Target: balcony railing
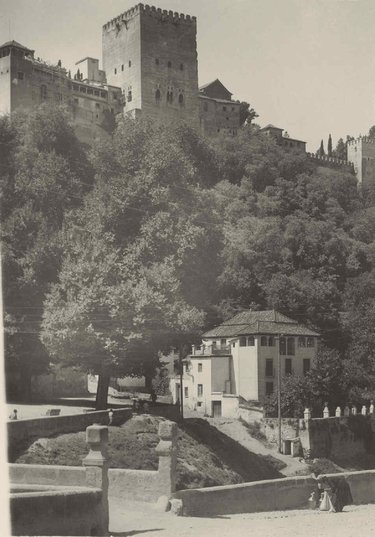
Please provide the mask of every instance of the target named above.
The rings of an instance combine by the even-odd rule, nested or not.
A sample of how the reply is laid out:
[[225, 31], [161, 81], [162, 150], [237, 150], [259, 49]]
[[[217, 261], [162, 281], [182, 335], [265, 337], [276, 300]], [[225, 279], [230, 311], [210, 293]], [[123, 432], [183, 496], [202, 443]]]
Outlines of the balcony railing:
[[192, 356], [205, 356], [212, 355], [216, 356], [225, 355], [231, 354], [231, 345], [206, 345], [196, 346], [192, 345]]

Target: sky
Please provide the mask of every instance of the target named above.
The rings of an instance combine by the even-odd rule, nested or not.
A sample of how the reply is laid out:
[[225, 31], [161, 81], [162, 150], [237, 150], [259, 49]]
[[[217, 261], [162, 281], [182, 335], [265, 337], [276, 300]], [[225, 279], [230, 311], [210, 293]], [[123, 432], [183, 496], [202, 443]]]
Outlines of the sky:
[[[322, 138], [326, 142], [331, 132], [334, 146], [340, 137], [364, 135], [375, 122], [375, 0], [155, 0], [152, 4], [162, 8], [196, 16], [199, 80], [201, 85], [218, 77], [233, 94], [233, 98], [248, 101], [260, 116], [256, 120], [262, 127], [269, 123], [288, 131], [289, 136], [308, 141], [307, 151], [316, 151]], [[101, 58], [101, 28], [104, 23], [135, 5], [137, 0], [0, 0], [0, 42], [14, 39], [34, 50], [37, 57], [54, 62], [61, 58], [64, 67], [73, 69], [76, 61], [87, 56]]]

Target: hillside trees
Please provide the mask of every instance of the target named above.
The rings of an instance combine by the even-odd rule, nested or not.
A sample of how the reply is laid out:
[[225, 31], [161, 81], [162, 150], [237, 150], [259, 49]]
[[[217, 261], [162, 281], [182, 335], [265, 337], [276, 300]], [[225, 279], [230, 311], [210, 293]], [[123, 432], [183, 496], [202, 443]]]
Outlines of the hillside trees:
[[92, 179], [91, 169], [83, 149], [76, 137], [63, 110], [43, 107], [28, 115], [16, 114], [10, 119], [5, 116], [0, 119], [1, 183], [1, 210], [2, 256], [4, 287], [5, 343], [6, 367], [9, 395], [13, 397], [18, 389], [20, 395], [28, 396], [31, 375], [45, 371], [50, 359], [39, 340], [39, 332], [44, 294], [50, 282], [56, 279], [61, 259], [60, 234], [65, 212], [79, 205], [84, 191], [89, 190]]
[[148, 123], [128, 121], [120, 124], [112, 142], [95, 154], [94, 162], [97, 172], [95, 188], [86, 198], [84, 207], [76, 212], [67, 226], [69, 239], [64, 246], [65, 258], [59, 280], [46, 298], [42, 339], [52, 355], [61, 357], [67, 362], [78, 362], [82, 368], [100, 375], [97, 408], [106, 407], [108, 384], [110, 375], [143, 374], [157, 362], [158, 351], [177, 347], [197, 336], [204, 325], [205, 314], [215, 296], [215, 282], [218, 264], [217, 257], [221, 242], [219, 220], [215, 212], [206, 184], [211, 181], [209, 172], [210, 150], [188, 127], [180, 127], [172, 132]]

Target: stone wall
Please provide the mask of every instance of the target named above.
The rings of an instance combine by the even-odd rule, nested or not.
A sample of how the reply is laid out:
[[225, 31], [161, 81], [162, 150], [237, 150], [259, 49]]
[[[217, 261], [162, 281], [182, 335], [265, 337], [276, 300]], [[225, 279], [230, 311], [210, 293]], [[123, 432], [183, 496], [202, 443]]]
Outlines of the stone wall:
[[107, 535], [109, 520], [108, 493], [108, 467], [107, 454], [108, 430], [106, 426], [94, 425], [86, 428], [86, 439], [90, 449], [88, 454], [83, 461], [83, 467], [73, 467], [14, 464], [9, 466], [9, 473], [11, 486], [10, 505], [13, 535]]
[[315, 479], [307, 477], [282, 478], [234, 485], [177, 491], [172, 497], [181, 499], [183, 503], [183, 515], [188, 516], [210, 516], [230, 514], [305, 508], [308, 506], [308, 500], [312, 491], [316, 488], [316, 483]]
[[[97, 424], [108, 425], [109, 421], [108, 411], [94, 411], [81, 414], [61, 416], [48, 416], [35, 419], [30, 419], [11, 421], [7, 423], [9, 459], [12, 460], [12, 452], [18, 448], [20, 442], [24, 442], [34, 438], [44, 437], [48, 437], [59, 434], [82, 431], [90, 425]], [[123, 409], [113, 410], [114, 416], [113, 424], [115, 425], [127, 421], [132, 415], [132, 411], [129, 407]]]
[[304, 456], [309, 458], [322, 457], [334, 459], [342, 459], [355, 457], [369, 451], [374, 444], [374, 427], [375, 419], [373, 414], [371, 415], [355, 415], [336, 417], [318, 418], [306, 420], [306, 430], [301, 430], [299, 434], [304, 454]]
[[[172, 497], [182, 500], [183, 506], [183, 516], [215, 516], [228, 514], [257, 512], [308, 508], [308, 500], [312, 492], [317, 490], [317, 480], [311, 477], [293, 477], [288, 478], [263, 481], [227, 486], [185, 490], [176, 492]], [[327, 477], [344, 480], [348, 483], [353, 499], [353, 503], [357, 505], [362, 504], [375, 503], [375, 470], [354, 472], [347, 472], [339, 474], [327, 474]]]

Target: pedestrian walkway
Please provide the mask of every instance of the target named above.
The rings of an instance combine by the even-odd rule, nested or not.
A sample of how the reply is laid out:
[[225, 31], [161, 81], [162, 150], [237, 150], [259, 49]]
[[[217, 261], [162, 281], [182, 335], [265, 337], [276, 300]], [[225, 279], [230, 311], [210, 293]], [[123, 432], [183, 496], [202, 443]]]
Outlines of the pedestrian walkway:
[[170, 513], [162, 513], [155, 511], [153, 505], [112, 499], [110, 505], [110, 534], [114, 537], [129, 537], [133, 536], [142, 537], [204, 537], [208, 536], [229, 537], [247, 537], [251, 535], [255, 537], [350, 537], [369, 537], [375, 535], [375, 505], [347, 506], [342, 513], [332, 513], [306, 510], [228, 515], [208, 518], [178, 517]]

